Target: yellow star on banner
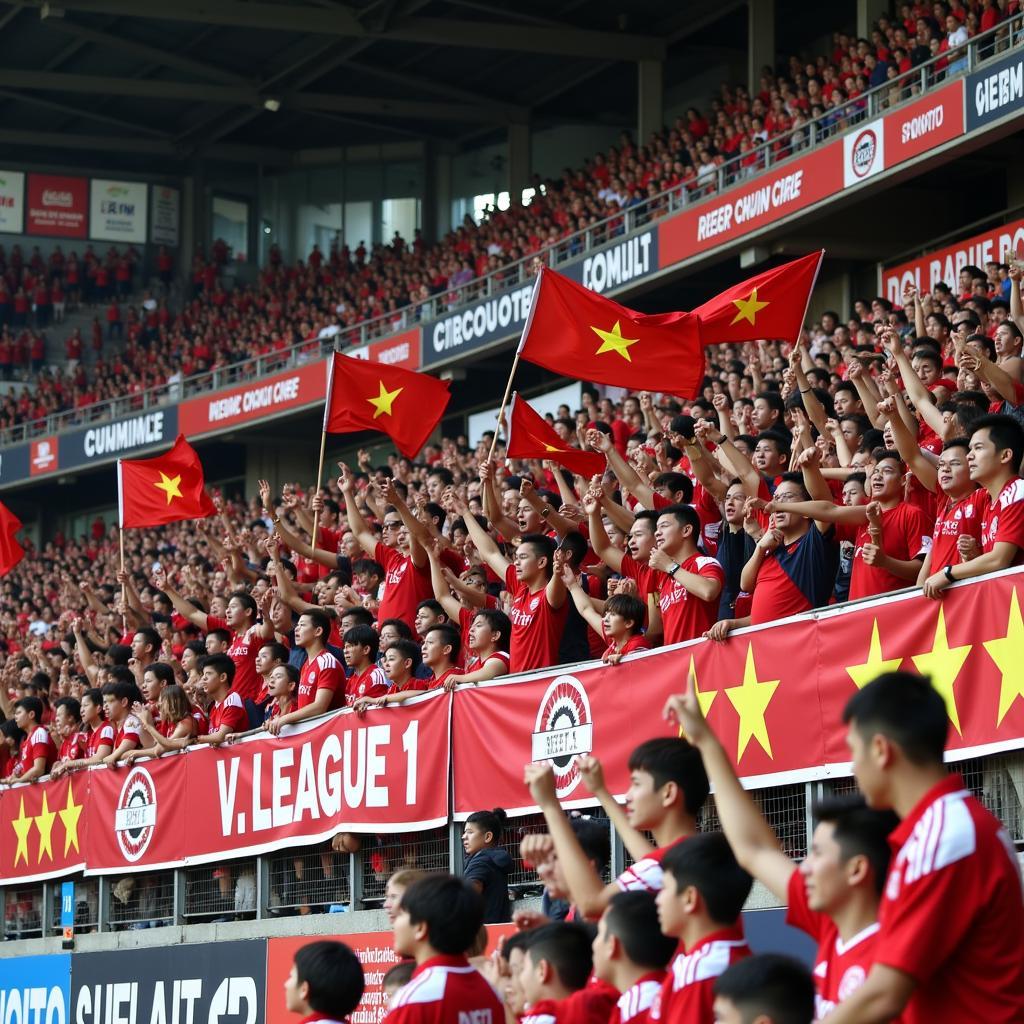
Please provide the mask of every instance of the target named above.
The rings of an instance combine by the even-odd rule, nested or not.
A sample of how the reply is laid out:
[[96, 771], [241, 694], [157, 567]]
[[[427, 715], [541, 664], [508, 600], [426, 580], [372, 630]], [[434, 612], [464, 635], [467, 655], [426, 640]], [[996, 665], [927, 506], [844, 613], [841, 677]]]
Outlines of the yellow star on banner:
[[24, 859], [28, 865], [28, 839], [34, 819], [25, 814], [24, 796], [21, 797], [19, 815], [11, 823], [17, 837], [17, 844], [13, 866], [17, 866], [19, 859]]
[[181, 476], [180, 474], [172, 478], [162, 471], [160, 471], [161, 480], [154, 483], [154, 487], [165, 492], [168, 506], [171, 502], [172, 498], [184, 496], [180, 490]]
[[732, 300], [738, 311], [729, 326], [736, 324], [741, 320], [747, 320], [751, 325], [755, 325], [757, 313], [768, 305], [769, 301], [759, 301], [757, 295], [757, 288], [753, 287], [747, 300]]
[[610, 352], [616, 352], [627, 361], [632, 361], [629, 351], [629, 347], [637, 343], [640, 339], [630, 339], [623, 337], [621, 332], [620, 321], [616, 321], [611, 331], [606, 331], [591, 325], [591, 329], [603, 342], [594, 355], [604, 354]]
[[767, 681], [758, 681], [752, 648], [752, 644], [748, 644], [743, 681], [742, 685], [726, 688], [725, 692], [740, 717], [737, 764], [741, 759], [751, 738], [755, 738], [769, 757], [773, 757], [770, 740], [765, 720], [765, 712], [781, 680]]
[[944, 607], [940, 605], [937, 623], [931, 651], [912, 657], [913, 662], [919, 673], [931, 676], [933, 686], [942, 696], [946, 704], [949, 717], [958, 734], [962, 735], [954, 690], [954, 684], [973, 645], [969, 644], [953, 648], [949, 647], [944, 616]]
[[879, 634], [877, 617], [873, 621], [872, 631], [867, 661], [863, 664], [846, 666], [846, 671], [859, 689], [871, 682], [879, 675], [884, 673], [898, 670], [903, 661], [902, 657], [887, 659], [883, 658]]
[[[691, 654], [688, 674], [688, 678], [692, 678], [694, 686], [694, 691], [699, 703], [702, 716], [706, 717], [718, 694], [718, 691], [704, 692], [700, 691], [695, 668], [695, 661]], [[678, 729], [678, 736], [683, 739], [687, 738], [685, 731], [681, 723]]]
[[382, 415], [392, 415], [392, 408], [394, 401], [405, 388], [399, 387], [394, 390], [389, 392], [384, 385], [383, 381], [379, 381], [380, 394], [376, 397], [367, 399], [368, 402], [375, 407], [374, 420]]
[[44, 853], [53, 859], [52, 844], [52, 832], [57, 813], [49, 810], [46, 790], [44, 789], [40, 814], [33, 817], [40, 836], [39, 848], [37, 858], [37, 863], [42, 861]]
[[73, 844], [76, 852], [80, 852], [78, 833], [78, 822], [83, 809], [83, 805], [75, 803], [72, 783], [69, 781], [66, 804], [64, 808], [58, 811], [65, 833], [64, 856], [66, 857]]
[[1017, 590], [1013, 589], [1011, 600], [1006, 633], [1004, 637], [983, 642], [984, 648], [1001, 673], [1001, 678], [997, 726], [1001, 724], [1005, 716], [1018, 697], [1024, 698], [1024, 619], [1022, 619]]

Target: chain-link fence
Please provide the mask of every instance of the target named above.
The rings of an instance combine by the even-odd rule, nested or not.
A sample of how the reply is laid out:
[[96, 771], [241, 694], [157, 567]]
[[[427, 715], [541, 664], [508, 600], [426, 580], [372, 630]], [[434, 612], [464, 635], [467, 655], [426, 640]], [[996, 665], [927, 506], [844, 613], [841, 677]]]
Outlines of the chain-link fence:
[[256, 858], [228, 862], [221, 865], [210, 865], [186, 869], [184, 875], [185, 890], [183, 916], [186, 920], [199, 921], [231, 921], [255, 918], [258, 903]]
[[297, 850], [274, 856], [269, 862], [269, 907], [272, 913], [278, 915], [338, 912], [351, 906], [350, 856], [334, 850], [327, 843], [319, 848]]

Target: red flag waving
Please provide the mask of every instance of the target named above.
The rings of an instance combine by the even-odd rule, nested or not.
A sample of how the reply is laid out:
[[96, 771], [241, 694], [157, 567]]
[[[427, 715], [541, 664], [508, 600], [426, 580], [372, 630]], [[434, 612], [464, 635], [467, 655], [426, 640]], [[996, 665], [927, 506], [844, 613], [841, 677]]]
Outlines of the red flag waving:
[[329, 433], [345, 433], [363, 430], [376, 430], [387, 434], [402, 453], [411, 459], [415, 458], [443, 416], [450, 399], [449, 383], [419, 372], [334, 353], [330, 374], [323, 430]]
[[4, 575], [16, 566], [24, 556], [24, 550], [14, 535], [21, 529], [23, 525], [16, 515], [9, 510], [4, 504], [0, 502], [0, 575]]
[[701, 319], [701, 337], [704, 345], [723, 343], [753, 341], [761, 339], [796, 341], [804, 324], [807, 310], [824, 254], [822, 250], [759, 274], [721, 293], [692, 312]]
[[605, 457], [599, 453], [582, 451], [564, 442], [547, 421], [516, 393], [513, 397], [509, 422], [509, 432], [506, 453], [509, 458], [542, 459], [556, 462], [577, 474], [587, 477], [603, 472], [605, 468]]
[[649, 315], [638, 313], [593, 292], [546, 267], [540, 271], [534, 290], [530, 312], [518, 350], [523, 359], [572, 378], [636, 389], [650, 389], [686, 397], [694, 397], [704, 376], [704, 355], [701, 348], [701, 327], [699, 317], [683, 312]]
[[146, 527], [166, 524], [182, 520], [205, 518], [216, 512], [213, 502], [204, 490], [204, 475], [200, 458], [180, 433], [172, 448], [165, 454], [151, 458], [135, 460], [118, 460], [120, 523], [121, 527]]

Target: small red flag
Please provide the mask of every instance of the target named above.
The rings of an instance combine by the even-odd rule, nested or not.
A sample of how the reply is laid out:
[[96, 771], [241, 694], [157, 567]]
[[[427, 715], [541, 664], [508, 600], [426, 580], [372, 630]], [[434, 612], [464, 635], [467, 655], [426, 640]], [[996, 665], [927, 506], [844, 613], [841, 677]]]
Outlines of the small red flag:
[[759, 274], [721, 293], [692, 312], [701, 319], [701, 337], [704, 345], [761, 340], [787, 340], [795, 343], [805, 322], [807, 310], [824, 254], [822, 250]]
[[180, 433], [172, 448], [165, 454], [147, 459], [118, 460], [120, 526], [125, 527], [146, 527], [167, 524], [183, 520], [205, 518], [216, 512], [213, 502], [204, 490], [204, 474], [199, 456]]
[[577, 474], [587, 477], [603, 472], [605, 468], [605, 457], [599, 453], [582, 451], [564, 442], [547, 421], [516, 393], [513, 397], [509, 421], [509, 431], [506, 453], [509, 458], [542, 459], [556, 462]]
[[16, 515], [9, 510], [4, 504], [0, 502], [0, 575], [5, 575], [19, 563], [24, 556], [24, 550], [14, 535], [21, 529], [23, 525]]
[[449, 383], [419, 372], [335, 353], [331, 364], [323, 429], [329, 433], [345, 433], [363, 430], [381, 431], [390, 437], [400, 451], [410, 459], [415, 458], [443, 416], [450, 399]]
[[648, 389], [693, 398], [704, 378], [705, 358], [702, 350], [700, 318], [684, 311], [653, 315], [641, 314], [597, 294], [558, 273], [546, 268], [540, 271], [519, 348], [521, 358], [571, 378], [635, 389]]

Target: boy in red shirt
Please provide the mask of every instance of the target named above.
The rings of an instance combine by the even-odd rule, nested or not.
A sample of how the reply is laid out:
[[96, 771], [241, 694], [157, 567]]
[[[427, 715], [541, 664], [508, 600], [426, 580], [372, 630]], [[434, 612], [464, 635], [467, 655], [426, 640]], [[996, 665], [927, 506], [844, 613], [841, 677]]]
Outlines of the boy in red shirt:
[[[376, 665], [379, 643], [378, 633], [369, 625], [357, 625], [348, 629], [344, 635], [343, 653], [351, 674], [344, 686], [342, 697], [345, 706], [350, 706], [361, 698], [377, 698], [387, 693], [389, 688], [388, 680], [383, 670]], [[335, 706], [340, 706], [336, 699]]]
[[822, 1020], [815, 1012], [814, 987], [811, 976], [803, 964], [789, 956], [767, 953], [742, 959], [730, 967], [714, 983], [714, 1020], [720, 1024], [745, 1024], [751, 1020], [762, 1024], [811, 1024], [812, 1020]]
[[54, 707], [54, 725], [58, 734], [61, 738], [61, 745], [58, 752], [58, 763], [66, 763], [85, 757], [88, 749], [88, 738], [82, 730], [80, 701], [71, 697], [59, 698]]
[[200, 682], [212, 702], [208, 710], [209, 718], [208, 732], [195, 738], [196, 743], [218, 745], [226, 740], [229, 735], [246, 731], [249, 725], [247, 713], [240, 696], [233, 688], [235, 662], [227, 654], [214, 654], [201, 657], [198, 663], [201, 673]]
[[141, 701], [142, 696], [134, 682], [121, 680], [104, 685], [102, 689], [104, 707], [107, 719], [115, 731], [112, 752], [104, 758], [102, 763], [113, 766], [128, 753], [141, 746], [141, 724], [136, 716], [130, 712], [131, 706], [137, 701]]
[[43, 712], [43, 703], [39, 698], [28, 696], [20, 699], [14, 703], [14, 720], [16, 725], [26, 735], [20, 746], [19, 756], [15, 763], [11, 774], [3, 781], [8, 782], [33, 782], [47, 774], [57, 757], [56, 747], [48, 731], [40, 724]]
[[893, 809], [902, 820], [890, 837], [893, 859], [880, 908], [876, 961], [863, 985], [828, 1017], [830, 1024], [882, 1024], [898, 1017], [906, 1024], [951, 1024], [969, 1021], [1003, 1024], [1024, 1020], [1024, 898], [1017, 856], [1004, 826], [971, 795], [958, 774], [948, 772], [943, 759], [949, 724], [945, 701], [926, 679], [907, 672], [885, 673], [851, 697], [843, 713], [856, 781], [871, 807]]
[[608, 645], [602, 656], [602, 661], [608, 664], [618, 664], [626, 655], [637, 651], [650, 649], [643, 634], [644, 604], [638, 598], [628, 594], [613, 594], [604, 603], [603, 614], [599, 614], [572, 568], [566, 562], [562, 567], [563, 580], [578, 612], [592, 629], [604, 638]]

